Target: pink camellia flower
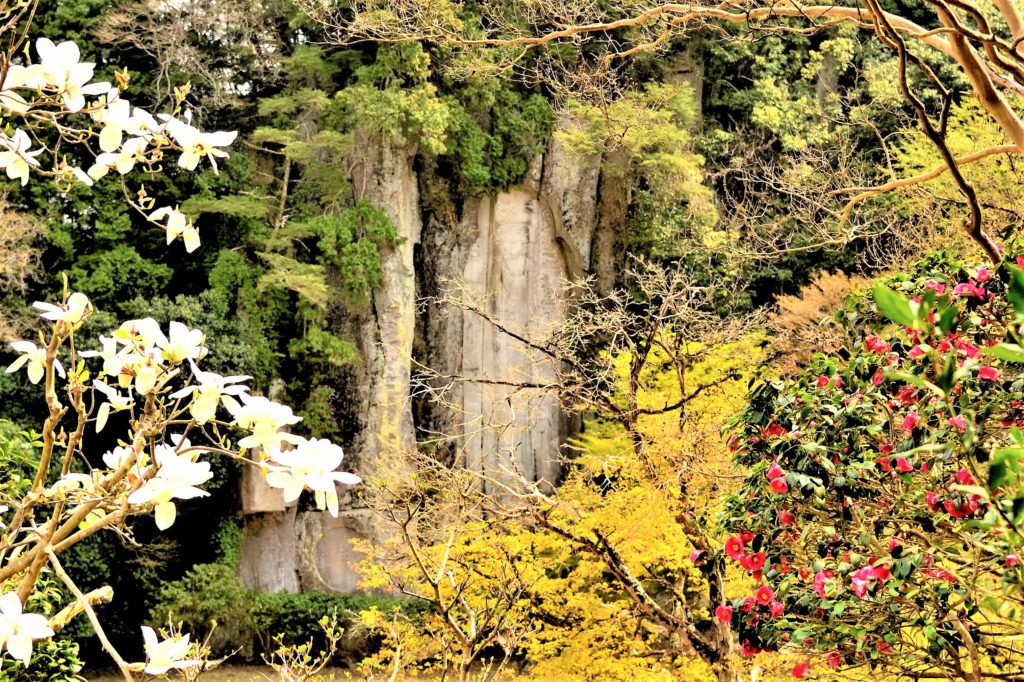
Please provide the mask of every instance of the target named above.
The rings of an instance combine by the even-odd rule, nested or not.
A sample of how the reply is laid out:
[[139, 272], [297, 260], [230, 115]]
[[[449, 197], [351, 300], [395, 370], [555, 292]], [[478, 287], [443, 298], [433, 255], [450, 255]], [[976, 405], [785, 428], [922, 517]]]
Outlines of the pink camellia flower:
[[880, 385], [884, 379], [884, 373], [882, 369], [878, 368], [872, 377], [871, 382], [876, 386]]
[[1019, 559], [1015, 554], [1010, 554], [1005, 557], [1004, 563], [1007, 568], [1011, 568], [1019, 564]]
[[944, 293], [946, 288], [945, 285], [934, 280], [928, 280], [925, 284], [925, 288], [927, 289], [936, 291], [936, 293], [940, 294]]
[[810, 670], [810, 666], [808, 662], [800, 662], [793, 667], [791, 671], [792, 676], [797, 679], [803, 679], [808, 675]]
[[730, 623], [732, 618], [733, 610], [731, 606], [723, 604], [716, 607], [715, 615], [717, 619], [724, 623]]
[[919, 420], [919, 414], [915, 411], [910, 411], [900, 425], [900, 428], [904, 430], [911, 431], [915, 428]]
[[784, 470], [776, 463], [778, 462], [773, 461], [770, 466], [767, 472], [767, 476], [769, 480], [777, 478], [785, 475]]
[[935, 492], [929, 491], [925, 495], [926, 502], [931, 509], [936, 509], [938, 500], [938, 496]]
[[896, 470], [902, 473], [909, 473], [914, 470], [913, 466], [904, 458], [898, 456], [895, 461], [896, 461]]
[[744, 543], [737, 537], [733, 536], [728, 538], [725, 543], [725, 553], [731, 558], [738, 561], [744, 554]]
[[955, 286], [953, 292], [957, 296], [971, 296], [975, 294], [976, 290], [976, 286], [974, 282], [967, 282], [963, 283], [960, 283]]
[[816, 386], [820, 389], [826, 387], [830, 382], [830, 378], [826, 376], [819, 376], [816, 381]]
[[756, 607], [757, 603], [756, 599], [752, 596], [748, 596], [745, 600], [741, 608], [744, 613], [748, 613], [752, 611]]
[[915, 359], [926, 355], [926, 351], [919, 345], [915, 345], [908, 353], [908, 357]]
[[778, 517], [779, 523], [784, 526], [794, 525], [795, 521], [795, 517], [790, 511], [786, 509], [779, 510]]
[[1018, 268], [1024, 268], [1024, 253], [1023, 253], [1016, 256], [1016, 264]]
[[773, 479], [770, 483], [770, 486], [773, 492], [780, 494], [786, 494], [788, 491], [788, 484], [783, 477]]
[[767, 428], [763, 430], [762, 434], [764, 438], [773, 437], [779, 437], [786, 434], [786, 429], [773, 421]]
[[978, 273], [976, 278], [979, 283], [984, 283], [990, 279], [990, 272], [986, 267], [982, 267], [978, 269]]
[[961, 431], [965, 431], [966, 427], [966, 423], [965, 419], [962, 415], [958, 415], [948, 419], [947, 422], [949, 425]]
[[953, 346], [952, 342], [948, 339], [943, 339], [937, 346], [937, 350], [942, 353], [946, 353], [952, 350]]
[[778, 618], [782, 616], [784, 612], [784, 606], [781, 602], [777, 601], [773, 601], [769, 606], [770, 614], [773, 619]]
[[698, 560], [703, 553], [701, 550], [694, 550], [689, 556], [690, 562], [696, 564]]
[[869, 568], [863, 568], [855, 572], [851, 580], [851, 585], [855, 594], [863, 600], [870, 586], [875, 577], [873, 570]]
[[772, 589], [766, 585], [762, 585], [755, 593], [755, 598], [758, 604], [765, 606], [770, 604], [774, 599], [775, 595]]
[[996, 381], [999, 376], [999, 372], [994, 367], [988, 366], [982, 366], [979, 371], [979, 378], [985, 380], [992, 381]]
[[750, 570], [760, 570], [766, 564], [766, 557], [764, 552], [758, 552], [747, 556], [747, 565], [744, 567]]
[[882, 457], [884, 458], [878, 458], [876, 461], [884, 472], [888, 472], [892, 470], [890, 459]]
[[826, 660], [829, 666], [835, 669], [839, 668], [842, 663], [842, 657], [839, 652], [834, 650], [826, 656]]
[[813, 588], [818, 594], [821, 599], [826, 599], [825, 588], [827, 584], [831, 579], [830, 575], [824, 571], [819, 571], [814, 575]]
[[750, 544], [754, 539], [755, 536], [753, 532], [749, 530], [741, 530], [738, 535], [738, 536], [744, 545]]

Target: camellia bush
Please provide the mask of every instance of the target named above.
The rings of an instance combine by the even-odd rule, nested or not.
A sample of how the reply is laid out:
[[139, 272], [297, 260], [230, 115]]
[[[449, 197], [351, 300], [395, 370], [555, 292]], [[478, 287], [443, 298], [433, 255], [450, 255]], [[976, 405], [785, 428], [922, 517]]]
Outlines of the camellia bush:
[[[222, 376], [200, 368], [207, 351], [203, 332], [172, 321], [166, 329], [150, 318], [127, 321], [95, 341], [77, 333], [94, 310], [86, 293], [69, 291], [66, 280], [61, 301], [35, 303], [47, 329], [36, 341], [24, 340], [11, 344], [18, 356], [6, 372], [22, 372], [44, 392], [46, 409], [36, 442], [39, 454], [29, 478], [9, 469], [0, 474], [0, 648], [3, 673], [20, 674], [33, 664], [33, 651], [83, 612], [126, 680], [200, 666], [202, 646], [179, 634], [161, 639], [151, 628], [141, 628], [147, 661], [126, 663], [106, 638], [92, 606], [113, 598], [108, 587], [84, 595], [61, 565], [59, 554], [103, 529], [122, 533], [130, 516], [152, 514], [159, 530], [175, 523], [178, 501], [209, 495], [200, 487], [211, 478], [210, 456], [230, 457], [261, 469], [269, 486], [283, 489], [285, 500], [295, 501], [305, 488], [312, 491], [318, 508], [338, 514], [337, 484], [358, 484], [359, 477], [338, 471], [343, 450], [326, 440], [308, 440], [285, 431], [300, 420], [289, 407], [249, 393], [246, 376]], [[199, 234], [186, 215], [148, 195], [143, 185], [128, 186], [134, 173], [158, 173], [169, 160], [188, 172], [207, 161], [214, 167], [236, 135], [232, 132], [205, 133], [193, 126], [185, 101], [189, 88], [178, 89], [174, 111], [153, 115], [121, 96], [129, 81], [127, 72], [117, 73], [117, 83], [93, 82], [94, 64], [81, 62], [79, 48], [71, 41], [29, 40], [34, 1], [0, 6], [0, 30], [6, 50], [0, 57], [0, 166], [12, 180], [50, 179], [57, 193], [77, 184], [90, 185], [111, 173], [121, 182], [126, 202], [166, 230], [168, 243], [182, 237], [187, 252], [199, 248]], [[26, 608], [44, 589], [52, 598], [54, 578], [72, 595], [72, 601], [48, 618]], [[89, 443], [109, 425], [120, 428], [117, 448], [95, 453]]]
[[730, 532], [716, 561], [750, 572], [758, 585], [753, 592], [717, 606], [716, 617], [731, 624], [745, 655], [803, 646], [809, 655], [791, 671], [798, 678], [861, 666], [883, 669], [915, 679], [1018, 679], [1022, 674], [1021, 639], [1024, 629], [1020, 563], [1024, 504], [1020, 465], [1024, 456], [1024, 351], [1021, 339], [1024, 309], [1024, 256], [1008, 259], [999, 268], [966, 265], [941, 254], [920, 262], [913, 273], [882, 280], [869, 295], [851, 299], [838, 317], [859, 339], [846, 357], [819, 357], [799, 377], [786, 380], [760, 378], [751, 384], [747, 409], [732, 422], [732, 445], [739, 463], [750, 468], [742, 490], [728, 500], [722, 525]]

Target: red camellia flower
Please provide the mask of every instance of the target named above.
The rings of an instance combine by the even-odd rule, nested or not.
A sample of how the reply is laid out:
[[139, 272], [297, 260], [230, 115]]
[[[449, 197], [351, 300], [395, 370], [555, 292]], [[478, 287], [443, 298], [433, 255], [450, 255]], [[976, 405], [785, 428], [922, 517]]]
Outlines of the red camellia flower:
[[1000, 373], [994, 367], [988, 366], [983, 366], [979, 371], [979, 377], [984, 380], [994, 381], [998, 379]]
[[716, 607], [715, 615], [717, 619], [724, 623], [729, 623], [731, 622], [733, 610], [731, 606], [723, 604]]
[[788, 485], [785, 478], [780, 477], [774, 479], [770, 482], [770, 486], [773, 492], [780, 494], [784, 494], [788, 492]]
[[779, 523], [784, 526], [794, 525], [795, 521], [795, 516], [788, 510], [784, 509], [779, 511], [778, 516]]
[[882, 457], [876, 460], [879, 465], [884, 472], [888, 472], [892, 470], [891, 461], [887, 458]]
[[791, 671], [792, 676], [797, 679], [804, 679], [809, 672], [810, 668], [809, 663], [805, 662], [800, 662], [793, 667]]
[[766, 564], [766, 557], [764, 552], [758, 552], [747, 557], [747, 568], [750, 570], [760, 570]]
[[762, 434], [764, 438], [773, 437], [778, 437], [783, 435], [786, 433], [786, 429], [777, 423], [773, 422], [765, 429], [764, 429]]
[[919, 414], [915, 411], [910, 411], [907, 415], [899, 427], [904, 430], [911, 431], [915, 428], [919, 420]]
[[771, 588], [766, 585], [762, 585], [755, 593], [755, 598], [758, 604], [765, 606], [770, 604], [774, 599], [775, 594]]
[[689, 556], [690, 562], [696, 564], [698, 560], [703, 552], [700, 550], [694, 550]]
[[760, 650], [752, 645], [749, 641], [743, 641], [741, 644], [741, 651], [742, 655], [750, 657], [754, 656], [758, 654]]
[[830, 382], [830, 378], [826, 376], [819, 376], [816, 381], [816, 386], [820, 389], [826, 387]]
[[962, 415], [958, 415], [950, 418], [947, 421], [948, 424], [961, 431], [964, 431], [966, 428], [966, 424], [965, 419]]
[[842, 663], [842, 657], [839, 652], [834, 650], [826, 656], [826, 660], [830, 667], [834, 669], [839, 668]]
[[725, 543], [725, 551], [727, 555], [734, 560], [738, 560], [744, 555], [744, 544], [740, 538], [734, 536], [727, 539]]
[[928, 491], [925, 495], [926, 502], [930, 508], [935, 509], [937, 508], [938, 499], [938, 495], [934, 492]]
[[777, 478], [785, 475], [784, 470], [776, 463], [778, 462], [773, 461], [770, 466], [767, 472], [767, 476], [769, 480]]
[[770, 605], [770, 614], [772, 618], [778, 618], [782, 616], [784, 612], [784, 606], [781, 602], [773, 601]]
[[893, 451], [894, 447], [891, 442], [884, 442], [878, 446], [879, 452], [883, 454], [889, 454]]
[[1009, 554], [1011, 555], [1007, 555], [1004, 561], [1006, 567], [1010, 568], [1015, 566], [1019, 564], [1019, 560], [1017, 556], [1013, 554]]
[[919, 345], [915, 345], [908, 353], [908, 357], [915, 359], [926, 355], [926, 351]]
[[750, 544], [753, 540], [755, 536], [753, 532], [749, 530], [743, 530], [738, 533], [740, 539], [744, 545]]
[[914, 470], [913, 466], [904, 458], [898, 457], [896, 460], [896, 468], [898, 472], [904, 473], [908, 473]]
[[962, 468], [954, 474], [955, 479], [962, 485], [973, 485], [974, 481], [973, 477], [970, 472]]

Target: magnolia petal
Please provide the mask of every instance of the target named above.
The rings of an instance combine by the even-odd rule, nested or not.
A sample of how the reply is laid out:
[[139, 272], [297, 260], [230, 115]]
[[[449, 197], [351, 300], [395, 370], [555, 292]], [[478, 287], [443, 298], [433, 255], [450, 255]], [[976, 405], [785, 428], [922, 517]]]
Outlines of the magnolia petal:
[[166, 501], [155, 506], [155, 519], [158, 529], [162, 531], [167, 529], [174, 523], [176, 516], [176, 507], [174, 501]]
[[107, 124], [102, 130], [99, 137], [99, 146], [102, 151], [110, 153], [114, 152], [120, 147], [123, 138], [123, 134], [120, 127], [112, 124]]
[[29, 356], [23, 355], [17, 358], [13, 363], [6, 368], [5, 373], [13, 373], [17, 371], [29, 360]]
[[39, 363], [33, 362], [28, 365], [28, 377], [31, 383], [36, 384], [42, 379], [45, 373], [45, 366]]
[[22, 662], [27, 665], [31, 659], [32, 649], [32, 638], [20, 632], [10, 636], [7, 640], [6, 647], [11, 657]]
[[105, 402], [99, 406], [97, 414], [96, 432], [98, 433], [102, 431], [106, 424], [109, 416], [111, 406], [109, 402]]
[[18, 630], [33, 639], [42, 639], [51, 637], [56, 633], [49, 627], [47, 619], [43, 616], [38, 614], [26, 614], [19, 619]]

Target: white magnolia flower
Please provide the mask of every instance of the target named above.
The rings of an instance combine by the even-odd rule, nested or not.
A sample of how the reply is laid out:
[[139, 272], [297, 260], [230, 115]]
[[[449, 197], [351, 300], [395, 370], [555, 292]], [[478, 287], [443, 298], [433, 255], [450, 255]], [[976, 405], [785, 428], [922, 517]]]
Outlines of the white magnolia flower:
[[33, 641], [51, 637], [56, 633], [49, 627], [47, 619], [43, 616], [36, 614], [24, 614], [21, 601], [16, 592], [9, 592], [0, 597], [0, 648], [5, 647], [11, 657], [20, 661], [27, 666], [31, 658]]
[[202, 132], [190, 124], [167, 115], [163, 114], [159, 117], [164, 121], [167, 131], [182, 150], [178, 165], [187, 170], [195, 170], [204, 156], [209, 158], [212, 167], [217, 171], [217, 158], [227, 158], [230, 154], [218, 148], [229, 146], [237, 136], [237, 131], [220, 131], [208, 133]]
[[30, 151], [33, 142], [23, 130], [17, 129], [12, 138], [0, 132], [0, 144], [5, 150], [0, 153], [0, 168], [4, 168], [9, 179], [20, 179], [22, 186], [27, 184], [31, 167], [39, 167], [39, 161], [35, 158], [44, 151], [42, 148]]
[[225, 377], [213, 372], [202, 371], [190, 360], [193, 374], [198, 384], [190, 385], [170, 395], [170, 399], [178, 399], [193, 395], [192, 401], [189, 407], [190, 413], [198, 424], [204, 424], [214, 418], [218, 404], [221, 401], [233, 413], [242, 408], [232, 396], [239, 396], [248, 392], [248, 387], [239, 384], [253, 377], [246, 375]]
[[175, 365], [180, 364], [186, 360], [198, 360], [204, 357], [207, 351], [205, 347], [205, 334], [200, 330], [195, 329], [191, 330], [181, 322], [171, 321], [169, 325], [169, 337], [162, 343], [158, 343], [162, 350], [165, 359]]
[[131, 398], [121, 395], [117, 390], [100, 380], [97, 379], [93, 381], [94, 387], [106, 396], [108, 402], [103, 402], [98, 409], [96, 420], [96, 432], [99, 433], [105, 426], [111, 411], [118, 412], [129, 409], [134, 403]]
[[[156, 524], [160, 530], [164, 530], [172, 525], [176, 517], [176, 507], [172, 499], [190, 499], [210, 494], [196, 487], [212, 478], [209, 462], [198, 462], [193, 459], [197, 452], [178, 454], [175, 448], [162, 443], [155, 450], [155, 459], [159, 468], [155, 476], [144, 483], [142, 487], [131, 494], [127, 501], [131, 504], [154, 504]], [[187, 449], [190, 445], [189, 440], [182, 440], [180, 435], [172, 436], [172, 441]]]
[[53, 321], [61, 321], [73, 328], [78, 326], [92, 309], [91, 304], [85, 294], [78, 292], [71, 294], [65, 304], [56, 305], [44, 302], [34, 302], [31, 306], [45, 312], [41, 313], [42, 318]]
[[125, 141], [119, 152], [104, 152], [98, 155], [95, 162], [89, 169], [87, 173], [93, 180], [98, 180], [105, 176], [111, 169], [115, 169], [119, 174], [124, 175], [131, 171], [137, 162], [144, 158], [148, 143], [143, 137], [133, 137]]
[[102, 82], [89, 84], [94, 72], [94, 63], [80, 62], [81, 55], [78, 47], [73, 41], [66, 41], [56, 44], [46, 38], [39, 38], [36, 42], [36, 49], [40, 59], [36, 73], [46, 86], [56, 89], [66, 108], [72, 112], [81, 111], [86, 105], [85, 95], [101, 95], [110, 89], [109, 83]]
[[[118, 446], [106, 453], [102, 456], [102, 460], [107, 467], [112, 470], [117, 470], [130, 461], [134, 454], [132, 448], [125, 446]], [[128, 472], [127, 477], [129, 484], [134, 485], [141, 479], [144, 471], [149, 465], [149, 458], [147, 453], [143, 450], [139, 454], [132, 467]]]
[[333, 516], [337, 516], [339, 505], [336, 484], [354, 485], [360, 483], [362, 479], [351, 473], [335, 471], [342, 461], [343, 453], [342, 448], [325, 439], [302, 439], [295, 449], [273, 453], [270, 461], [266, 481], [271, 487], [283, 489], [285, 502], [289, 503], [297, 500], [305, 486], [314, 492], [316, 503], [319, 509], [327, 509]]
[[99, 357], [103, 359], [103, 373], [109, 376], [117, 376], [122, 373], [123, 363], [118, 354], [117, 338], [100, 336], [99, 339], [102, 345], [102, 351], [83, 351], [78, 354], [84, 358]]
[[[18, 341], [11, 344], [12, 349], [23, 354], [6, 368], [6, 373], [14, 373], [23, 366], [27, 365], [27, 371], [30, 382], [34, 384], [39, 382], [45, 374], [46, 358], [46, 349], [38, 347], [33, 343], [28, 341]], [[54, 359], [54, 367], [60, 377], [65, 378], [65, 372], [58, 359]]]
[[149, 220], [158, 223], [166, 217], [166, 243], [171, 244], [178, 236], [182, 237], [187, 252], [190, 253], [196, 250], [200, 245], [199, 233], [187, 216], [175, 208], [161, 207], [148, 215]]
[[142, 351], [148, 351], [167, 343], [167, 339], [163, 333], [158, 322], [153, 318], [144, 318], [135, 320], [130, 320], [121, 324], [114, 334], [115, 339], [127, 345], [134, 346]]
[[21, 88], [34, 87], [29, 81], [36, 81], [37, 77], [32, 67], [26, 67], [9, 63], [3, 84], [0, 88], [0, 106], [16, 114], [22, 114], [27, 112], [29, 108], [27, 101], [14, 90]]
[[243, 405], [226, 405], [233, 415], [235, 425], [253, 433], [242, 438], [238, 443], [239, 447], [248, 448], [261, 447], [268, 454], [279, 452], [282, 442], [299, 443], [302, 439], [294, 435], [279, 432], [279, 429], [299, 422], [302, 418], [293, 414], [291, 408], [272, 401], [264, 397], [240, 394]]
[[129, 357], [131, 360], [126, 362], [126, 366], [134, 375], [135, 389], [142, 395], [148, 395], [155, 387], [160, 374], [162, 370], [161, 363], [162, 358], [155, 351], [144, 355], [125, 355], [126, 361]]
[[201, 662], [197, 660], [186, 660], [190, 647], [188, 634], [175, 638], [169, 638], [159, 642], [155, 630], [145, 625], [142, 629], [145, 645], [145, 651], [147, 662], [144, 672], [150, 675], [161, 675], [172, 669], [181, 669], [197, 665]]
[[129, 127], [131, 118], [131, 105], [129, 101], [118, 97], [109, 103], [102, 109], [93, 114], [93, 118], [103, 126], [99, 135], [99, 146], [102, 152], [111, 153], [116, 152], [121, 146], [125, 130]]

